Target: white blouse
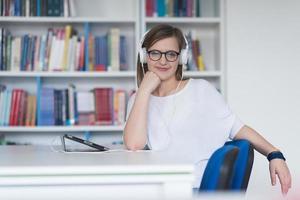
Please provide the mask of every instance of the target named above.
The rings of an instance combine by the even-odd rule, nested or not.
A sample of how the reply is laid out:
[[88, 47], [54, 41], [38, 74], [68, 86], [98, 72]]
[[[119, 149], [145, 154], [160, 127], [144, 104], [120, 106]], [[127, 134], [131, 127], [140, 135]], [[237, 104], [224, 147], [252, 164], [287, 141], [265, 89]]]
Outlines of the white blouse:
[[[151, 150], [160, 150], [167, 151], [177, 157], [190, 160], [195, 166], [195, 179], [193, 187], [199, 187], [202, 176], [206, 165], [209, 158], [215, 150], [222, 146], [229, 139], [233, 139], [237, 133], [244, 125], [231, 110], [220, 93], [208, 81], [201, 79], [189, 79], [188, 83], [181, 90], [174, 94], [163, 97], [159, 97], [151, 95], [149, 103], [148, 122], [148, 145]], [[127, 111], [127, 118], [134, 103], [135, 95], [132, 95], [129, 101]]]

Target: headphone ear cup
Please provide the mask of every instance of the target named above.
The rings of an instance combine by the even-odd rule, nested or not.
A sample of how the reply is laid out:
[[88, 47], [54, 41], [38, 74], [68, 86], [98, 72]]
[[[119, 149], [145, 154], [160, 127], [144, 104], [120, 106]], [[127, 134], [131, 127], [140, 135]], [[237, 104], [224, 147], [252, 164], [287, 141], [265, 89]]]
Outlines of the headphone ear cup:
[[188, 61], [188, 49], [182, 49], [180, 53], [180, 57], [179, 64], [184, 65], [186, 65]]
[[147, 55], [146, 48], [141, 48], [139, 52], [140, 61], [141, 65], [142, 65], [146, 63], [146, 55], [147, 57], [146, 53]]

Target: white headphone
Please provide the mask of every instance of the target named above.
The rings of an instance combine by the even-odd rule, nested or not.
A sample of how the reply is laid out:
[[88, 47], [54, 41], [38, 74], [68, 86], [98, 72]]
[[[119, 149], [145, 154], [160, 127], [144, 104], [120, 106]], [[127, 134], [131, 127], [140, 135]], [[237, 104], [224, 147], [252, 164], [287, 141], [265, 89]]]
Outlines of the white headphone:
[[[183, 34], [183, 36], [185, 43], [185, 48], [181, 49], [179, 57], [179, 64], [182, 65], [186, 65], [188, 61], [188, 53], [189, 45], [187, 40], [185, 36]], [[148, 31], [144, 33], [143, 37], [141, 39], [139, 49], [139, 56], [141, 65], [143, 66], [143, 64], [147, 63], [147, 58], [146, 60], [147, 55], [147, 51], [145, 47], [143, 49], [142, 47], [145, 37], [148, 34], [149, 30]]]

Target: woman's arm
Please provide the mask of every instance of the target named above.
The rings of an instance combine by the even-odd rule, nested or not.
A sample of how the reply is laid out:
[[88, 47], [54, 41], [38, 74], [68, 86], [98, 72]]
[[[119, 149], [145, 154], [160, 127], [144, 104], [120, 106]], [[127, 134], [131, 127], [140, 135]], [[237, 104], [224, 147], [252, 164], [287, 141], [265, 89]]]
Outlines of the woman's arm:
[[124, 131], [123, 139], [126, 147], [131, 150], [139, 150], [144, 148], [146, 144], [147, 138], [147, 124], [148, 108], [150, 96], [152, 92], [161, 82], [157, 75], [152, 72], [148, 71], [145, 76], [137, 92], [134, 104], [127, 120], [126, 125]]
[[138, 91], [136, 95], [135, 101], [133, 105], [132, 109], [130, 113], [125, 126], [123, 139], [125, 144], [128, 149], [133, 150], [137, 150], [142, 149], [144, 148], [146, 144], [147, 134], [147, 123], [146, 125], [148, 109], [149, 98], [149, 94]]
[[[238, 132], [234, 138], [234, 140], [241, 139], [245, 139], [249, 141], [254, 147], [257, 151], [266, 156], [270, 153], [274, 151], [280, 151], [271, 144], [257, 132], [253, 129], [247, 126], [243, 126], [239, 132]], [[277, 175], [281, 184], [281, 189], [283, 194], [286, 194], [291, 186], [291, 176], [287, 165], [285, 161], [281, 159], [274, 159], [269, 162], [269, 168], [272, 185], [276, 185], [276, 175]]]

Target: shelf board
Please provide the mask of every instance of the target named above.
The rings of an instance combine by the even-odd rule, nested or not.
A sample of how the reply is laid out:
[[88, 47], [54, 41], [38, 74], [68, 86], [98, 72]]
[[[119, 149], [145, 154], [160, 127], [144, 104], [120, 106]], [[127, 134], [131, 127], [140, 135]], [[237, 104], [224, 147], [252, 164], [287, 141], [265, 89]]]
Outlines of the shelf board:
[[46, 132], [83, 132], [87, 131], [94, 132], [119, 132], [123, 131], [124, 126], [106, 126], [102, 125], [104, 126], [49, 126], [29, 127], [22, 126], [4, 127], [0, 127], [0, 132]]
[[193, 17], [146, 17], [145, 20], [146, 23], [187, 23], [210, 24], [217, 24], [221, 22], [221, 19], [217, 17], [208, 18], [204, 18], [198, 17], [199, 18]]
[[125, 19], [127, 18], [121, 19], [110, 18], [90, 17], [18, 17], [11, 16], [7, 17], [0, 17], [0, 22], [17, 22], [24, 23], [22, 22], [39, 23], [81, 23], [85, 22], [104, 23], [135, 23], [135, 19]]
[[222, 75], [221, 71], [184, 71], [183, 75], [186, 77], [200, 78], [203, 77], [220, 77]]
[[[26, 72], [28, 71], [21, 72], [1, 71], [0, 72], [0, 77], [52, 77], [58, 77], [56, 78], [63, 77], [76, 77], [80, 78], [89, 77], [93, 77], [112, 78], [134, 78], [136, 73], [133, 71], [128, 71], [108, 72]], [[217, 77], [221, 76], [221, 72], [219, 71], [202, 71], [204, 72], [196, 71], [185, 71], [183, 76], [192, 77]]]
[[0, 77], [98, 77], [117, 78], [130, 78], [135, 77], [135, 72], [133, 71], [121, 71], [101, 72], [38, 72], [22, 71], [18, 72], [6, 71], [0, 71]]

